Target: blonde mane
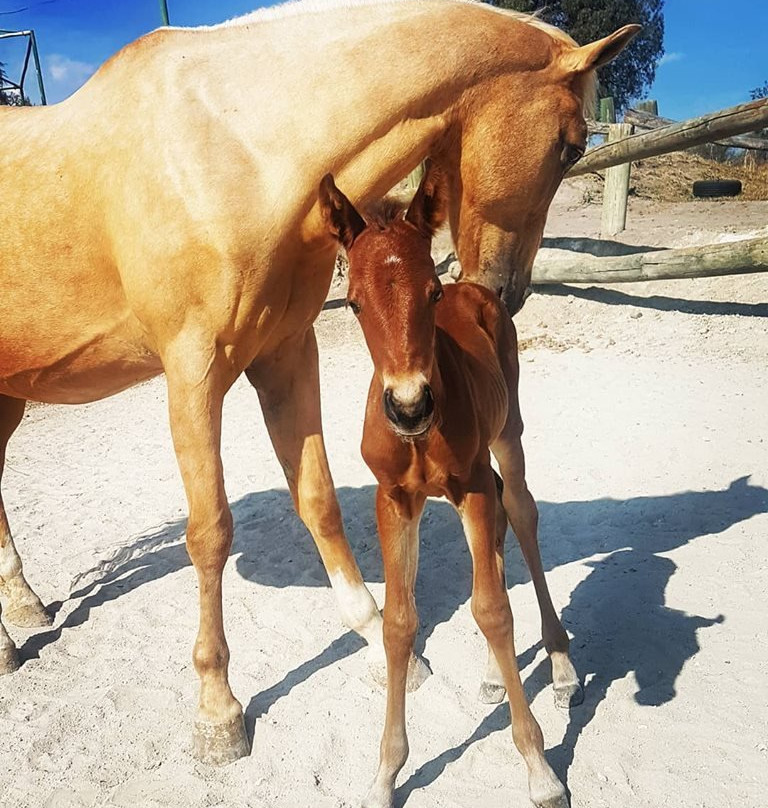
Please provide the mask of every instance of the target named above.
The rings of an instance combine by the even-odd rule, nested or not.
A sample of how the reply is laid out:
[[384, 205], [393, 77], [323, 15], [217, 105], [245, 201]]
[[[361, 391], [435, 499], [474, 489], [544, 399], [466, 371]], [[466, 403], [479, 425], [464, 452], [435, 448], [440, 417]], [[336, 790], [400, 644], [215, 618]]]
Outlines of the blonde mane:
[[[407, 5], [412, 8], [451, 4], [479, 7], [490, 14], [496, 14], [540, 30], [567, 47], [578, 47], [578, 43], [567, 33], [539, 18], [536, 12], [532, 14], [499, 8], [478, 0], [288, 0], [277, 5], [258, 9], [254, 11], [211, 26], [200, 26], [191, 30], [200, 31], [245, 27], [295, 17], [318, 15], [339, 10], [372, 7]], [[593, 72], [584, 77], [582, 102], [584, 114], [588, 117], [594, 116], [597, 98], [597, 75]]]
[[[329, 11], [390, 4], [428, 5], [435, 4], [436, 0], [288, 0], [277, 5], [263, 8], [212, 26], [201, 26], [209, 28], [228, 27], [246, 25], [298, 16], [323, 13]], [[489, 5], [479, 0], [438, 0], [442, 4], [448, 2], [459, 5], [467, 5], [480, 6], [489, 12], [502, 15], [532, 26], [547, 33], [554, 38], [572, 46], [578, 45], [569, 35], [558, 28], [540, 19], [537, 15], [504, 9]]]

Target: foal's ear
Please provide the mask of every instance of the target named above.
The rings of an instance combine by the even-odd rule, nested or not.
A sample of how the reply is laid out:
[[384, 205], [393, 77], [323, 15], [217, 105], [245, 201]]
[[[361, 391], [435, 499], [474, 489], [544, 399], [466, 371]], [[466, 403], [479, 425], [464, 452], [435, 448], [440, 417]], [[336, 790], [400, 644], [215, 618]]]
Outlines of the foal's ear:
[[322, 178], [319, 189], [319, 200], [322, 216], [330, 233], [347, 249], [351, 247], [355, 240], [366, 227], [365, 222], [349, 200], [336, 186], [332, 174], [328, 173]]
[[448, 202], [448, 193], [447, 180], [442, 170], [432, 160], [428, 159], [425, 164], [424, 176], [404, 218], [414, 225], [430, 239], [445, 221], [447, 216]]
[[568, 51], [562, 56], [563, 65], [569, 72], [583, 73], [600, 67], [610, 62], [623, 50], [642, 28], [638, 23], [624, 26], [605, 38]]

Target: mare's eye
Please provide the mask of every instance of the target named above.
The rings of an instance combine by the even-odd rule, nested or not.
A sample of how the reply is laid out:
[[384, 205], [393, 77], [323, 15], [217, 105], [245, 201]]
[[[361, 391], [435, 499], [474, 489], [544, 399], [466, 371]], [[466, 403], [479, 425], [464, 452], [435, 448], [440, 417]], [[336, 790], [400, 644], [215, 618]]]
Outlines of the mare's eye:
[[573, 166], [583, 157], [585, 150], [583, 147], [572, 144], [566, 144], [561, 153], [561, 164], [567, 169]]
[[442, 299], [444, 294], [442, 289], [443, 288], [439, 287], [434, 290], [431, 294], [430, 298], [432, 302], [436, 303]]
[[361, 308], [357, 302], [353, 300], [347, 300], [347, 304], [352, 311], [355, 316], [359, 315]]

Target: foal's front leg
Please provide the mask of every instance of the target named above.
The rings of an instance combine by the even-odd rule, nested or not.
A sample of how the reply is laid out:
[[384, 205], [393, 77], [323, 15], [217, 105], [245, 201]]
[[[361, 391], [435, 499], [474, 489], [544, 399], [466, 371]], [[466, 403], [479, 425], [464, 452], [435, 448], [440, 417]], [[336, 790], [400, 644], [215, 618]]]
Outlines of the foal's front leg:
[[170, 423], [175, 450], [189, 505], [189, 517], [187, 529], [187, 549], [198, 577], [200, 614], [199, 629], [193, 652], [193, 661], [200, 680], [199, 708], [195, 725], [193, 753], [202, 761], [215, 764], [228, 763], [249, 753], [241, 704], [233, 696], [228, 681], [229, 652], [224, 631], [222, 607], [222, 573], [232, 544], [233, 522], [225, 491], [220, 451], [221, 421], [223, 397], [236, 375], [228, 366], [222, 351], [211, 345], [200, 345], [194, 340], [179, 340], [163, 359], [168, 385]]
[[[322, 432], [317, 345], [314, 330], [310, 330], [283, 344], [275, 354], [256, 360], [246, 371], [247, 377], [258, 393], [267, 427], [278, 458], [284, 470], [297, 512], [312, 535], [332, 585], [344, 623], [366, 640], [370, 648], [371, 673], [381, 685], [385, 681], [381, 616], [373, 598], [366, 586], [346, 538], [325, 449]], [[423, 661], [413, 659], [409, 676], [409, 689], [416, 689], [430, 673]]]
[[473, 561], [472, 613], [491, 648], [503, 677], [509, 697], [513, 739], [528, 768], [530, 798], [538, 808], [568, 808], [568, 801], [564, 787], [552, 770], [545, 757], [541, 730], [528, 705], [520, 678], [514, 643], [512, 614], [507, 593], [499, 577], [496, 554], [497, 516], [497, 494], [490, 465], [479, 469], [468, 487], [469, 491], [458, 505]]
[[396, 777], [407, 759], [409, 750], [405, 722], [405, 702], [409, 663], [418, 626], [418, 618], [414, 595], [414, 587], [418, 564], [419, 542], [418, 527], [425, 501], [424, 495], [409, 495], [399, 489], [385, 492], [380, 485], [377, 491], [377, 518], [386, 582], [386, 598], [384, 610], [384, 643], [387, 660], [387, 702], [385, 726], [381, 742], [379, 768], [363, 804], [363, 808], [392, 808]]

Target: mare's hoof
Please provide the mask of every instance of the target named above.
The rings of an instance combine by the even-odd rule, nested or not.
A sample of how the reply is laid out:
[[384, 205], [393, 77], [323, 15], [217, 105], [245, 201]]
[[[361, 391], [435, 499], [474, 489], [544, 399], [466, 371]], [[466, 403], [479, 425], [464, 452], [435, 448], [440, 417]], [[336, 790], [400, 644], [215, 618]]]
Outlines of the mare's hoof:
[[534, 804], [537, 808], [570, 808], [570, 804], [566, 794], [563, 792], [544, 799], [541, 801], [535, 801]]
[[0, 675], [11, 673], [17, 670], [20, 666], [20, 662], [17, 650], [14, 644], [0, 648]]
[[[406, 692], [414, 692], [431, 676], [432, 672], [426, 662], [421, 658], [412, 654], [409, 660], [406, 684]], [[375, 685], [382, 689], [387, 690], [387, 667], [385, 658], [381, 658], [376, 654], [370, 653], [368, 659], [369, 673]]]
[[233, 720], [219, 723], [195, 721], [193, 740], [193, 756], [202, 762], [213, 765], [225, 765], [238, 759], [249, 755], [250, 751], [246, 733], [243, 715], [239, 713]]
[[579, 682], [553, 688], [554, 692], [554, 698], [556, 707], [562, 710], [567, 710], [582, 703], [584, 699], [584, 692]]
[[531, 800], [537, 808], [570, 808], [569, 800], [564, 786], [550, 769], [550, 773], [541, 780], [537, 787], [530, 783], [531, 788], [530, 795]]
[[424, 682], [433, 674], [425, 660], [418, 656], [412, 654], [409, 660], [406, 687], [407, 692], [413, 692], [419, 689]]
[[504, 700], [506, 693], [506, 686], [487, 681], [482, 681], [480, 687], [478, 697], [480, 702], [487, 704], [499, 704]]
[[3, 619], [14, 626], [28, 628], [45, 627], [50, 626], [53, 622], [53, 618], [40, 602], [31, 601], [20, 605], [16, 607], [11, 606], [3, 610]]
[[366, 796], [362, 801], [361, 808], [394, 808], [394, 794], [392, 789], [383, 790], [379, 788], [374, 784], [371, 788]]

